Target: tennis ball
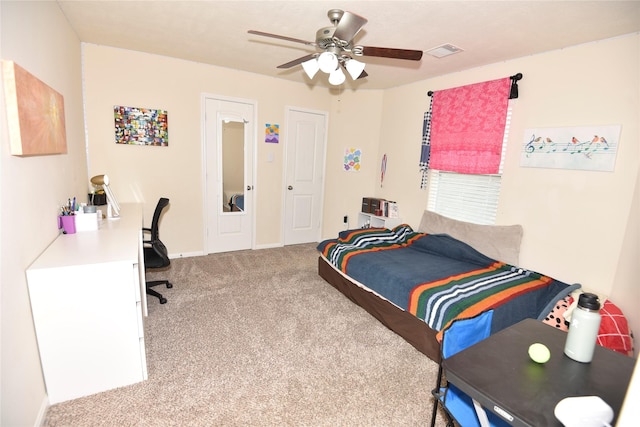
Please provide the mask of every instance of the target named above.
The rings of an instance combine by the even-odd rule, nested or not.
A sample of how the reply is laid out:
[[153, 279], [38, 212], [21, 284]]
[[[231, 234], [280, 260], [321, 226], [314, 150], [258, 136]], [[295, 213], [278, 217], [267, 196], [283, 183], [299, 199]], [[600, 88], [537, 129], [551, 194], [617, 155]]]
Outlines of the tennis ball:
[[533, 361], [538, 363], [543, 364], [549, 361], [551, 355], [548, 347], [543, 344], [539, 343], [534, 343], [529, 347], [528, 352], [529, 356]]

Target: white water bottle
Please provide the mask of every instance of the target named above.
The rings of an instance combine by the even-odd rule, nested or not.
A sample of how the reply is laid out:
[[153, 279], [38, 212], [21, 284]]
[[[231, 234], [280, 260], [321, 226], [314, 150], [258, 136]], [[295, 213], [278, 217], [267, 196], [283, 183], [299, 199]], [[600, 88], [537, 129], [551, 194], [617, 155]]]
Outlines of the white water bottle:
[[601, 319], [599, 311], [600, 305], [597, 295], [590, 293], [582, 293], [579, 298], [577, 307], [573, 312], [565, 345], [564, 352], [567, 356], [579, 362], [587, 363], [591, 362], [595, 348]]

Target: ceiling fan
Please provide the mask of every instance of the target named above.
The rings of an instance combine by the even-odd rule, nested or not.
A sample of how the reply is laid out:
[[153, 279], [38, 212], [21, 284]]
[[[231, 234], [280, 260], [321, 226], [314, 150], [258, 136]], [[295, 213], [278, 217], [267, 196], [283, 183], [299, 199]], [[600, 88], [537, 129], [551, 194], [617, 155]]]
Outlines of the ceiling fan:
[[422, 57], [423, 52], [419, 50], [400, 49], [355, 45], [353, 39], [368, 21], [364, 18], [356, 14], [338, 9], [330, 9], [327, 14], [333, 26], [320, 28], [316, 33], [315, 42], [249, 29], [248, 33], [261, 36], [299, 43], [317, 48], [318, 52], [309, 54], [278, 66], [281, 69], [287, 69], [301, 64], [306, 74], [312, 79], [319, 70], [329, 74], [329, 83], [336, 85], [342, 84], [346, 78], [342, 69], [346, 70], [354, 80], [366, 77], [365, 63], [358, 61], [354, 57], [368, 56], [419, 61]]

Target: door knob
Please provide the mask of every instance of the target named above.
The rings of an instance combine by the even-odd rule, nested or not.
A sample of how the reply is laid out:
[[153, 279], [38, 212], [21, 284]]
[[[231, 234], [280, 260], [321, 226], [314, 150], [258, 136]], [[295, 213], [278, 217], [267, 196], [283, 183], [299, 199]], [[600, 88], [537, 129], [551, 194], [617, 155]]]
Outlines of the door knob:
[[290, 184], [287, 188], [289, 189], [287, 190], [293, 190], [293, 188]]
[[249, 185], [247, 187], [248, 192], [249, 191], [251, 191], [253, 187]]

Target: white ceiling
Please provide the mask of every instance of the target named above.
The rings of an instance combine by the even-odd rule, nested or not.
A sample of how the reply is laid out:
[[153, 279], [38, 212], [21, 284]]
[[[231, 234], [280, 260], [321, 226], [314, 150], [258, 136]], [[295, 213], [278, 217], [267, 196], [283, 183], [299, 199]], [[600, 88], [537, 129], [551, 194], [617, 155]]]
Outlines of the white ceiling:
[[246, 32], [251, 29], [315, 42], [315, 33], [319, 28], [330, 26], [327, 11], [336, 7], [366, 17], [369, 21], [355, 38], [356, 45], [420, 50], [425, 51], [446, 43], [461, 47], [464, 51], [448, 57], [438, 59], [425, 54], [420, 62], [385, 58], [363, 57], [369, 77], [353, 82], [348, 76], [345, 85], [352, 88], [373, 89], [388, 88], [466, 69], [588, 42], [640, 31], [640, 1], [400, 1], [303, 1], [176, 1], [56, 0], [81, 41], [168, 56], [271, 76], [314, 85], [327, 85], [326, 76], [319, 73], [310, 81], [299, 65], [285, 71], [275, 67], [315, 51], [303, 44], [251, 35]]

